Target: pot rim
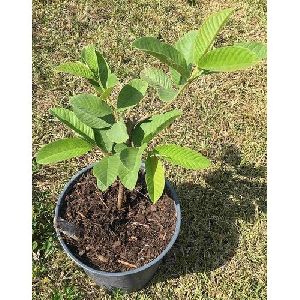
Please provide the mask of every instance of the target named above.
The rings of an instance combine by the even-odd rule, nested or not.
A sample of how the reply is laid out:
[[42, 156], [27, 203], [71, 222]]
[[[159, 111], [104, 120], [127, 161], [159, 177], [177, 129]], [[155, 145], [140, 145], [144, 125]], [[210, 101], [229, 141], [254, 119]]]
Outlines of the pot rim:
[[[174, 201], [175, 208], [176, 214], [176, 223], [174, 233], [170, 241], [164, 250], [154, 259], [148, 263], [140, 267], [136, 268], [132, 270], [121, 272], [109, 272], [97, 270], [87, 265], [81, 261], [73, 254], [64, 241], [56, 225], [56, 219], [58, 218], [62, 202], [64, 201], [66, 195], [81, 176], [83, 174], [93, 167], [96, 163], [92, 163], [79, 171], [68, 181], [63, 190], [60, 194], [57, 202], [55, 210], [54, 225], [56, 233], [60, 243], [64, 250], [71, 259], [77, 264], [87, 271], [98, 275], [114, 277], [129, 275], [138, 273], [147, 269], [159, 262], [169, 251], [174, 244], [179, 234], [181, 222], [181, 211], [180, 207], [179, 200], [175, 191], [170, 182], [166, 180], [166, 185], [170, 192]], [[144, 164], [142, 164], [140, 169], [144, 169]]]

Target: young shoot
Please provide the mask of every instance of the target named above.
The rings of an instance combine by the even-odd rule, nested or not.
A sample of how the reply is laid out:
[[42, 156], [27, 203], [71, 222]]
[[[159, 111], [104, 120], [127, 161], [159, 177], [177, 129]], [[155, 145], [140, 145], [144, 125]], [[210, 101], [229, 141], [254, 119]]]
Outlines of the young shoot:
[[[259, 42], [246, 42], [214, 48], [214, 42], [217, 35], [232, 13], [234, 9], [224, 9], [208, 17], [198, 30], [192, 30], [186, 33], [173, 45], [165, 43], [153, 37], [140, 37], [133, 43], [134, 47], [158, 59], [162, 64], [166, 64], [169, 68], [168, 74], [158, 68], [150, 67], [143, 70], [140, 74], [140, 78], [133, 79], [123, 86], [117, 98], [115, 107], [109, 99], [112, 91], [119, 81], [117, 77], [111, 70], [103, 56], [93, 45], [89, 45], [82, 49], [80, 61], [62, 63], [56, 68], [56, 72], [62, 72], [85, 78], [95, 89], [95, 94], [81, 94], [70, 97], [71, 110], [64, 108], [51, 108], [51, 113], [76, 133], [76, 137], [57, 140], [41, 148], [37, 154], [36, 159], [39, 164], [51, 164], [82, 155], [96, 148], [100, 148], [104, 155], [93, 167], [93, 174], [96, 178], [98, 188], [102, 191], [106, 190], [117, 180], [119, 184], [118, 196], [116, 200], [118, 209], [121, 209], [124, 201], [124, 188], [131, 190], [135, 188], [140, 168], [143, 160], [145, 161], [145, 179], [150, 200], [155, 204], [162, 196], [165, 186], [165, 178], [164, 161], [189, 169], [198, 170], [210, 167], [210, 160], [194, 150], [174, 144], [160, 144], [151, 149], [147, 146], [153, 139], [182, 115], [182, 111], [178, 109], [168, 110], [168, 108], [192, 82], [211, 73], [226, 72], [234, 72], [251, 67], [266, 58], [266, 45]], [[139, 104], [145, 96], [149, 87], [154, 88], [162, 105], [162, 113], [145, 116], [137, 116], [135, 120], [125, 118], [126, 113], [132, 108]]]

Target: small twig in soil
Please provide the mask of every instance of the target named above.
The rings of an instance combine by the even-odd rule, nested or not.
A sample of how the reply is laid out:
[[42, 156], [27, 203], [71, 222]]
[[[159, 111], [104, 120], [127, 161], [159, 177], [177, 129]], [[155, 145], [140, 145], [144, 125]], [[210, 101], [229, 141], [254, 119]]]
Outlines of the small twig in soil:
[[102, 197], [100, 197], [100, 199], [103, 205], [107, 208], [108, 208], [108, 207], [104, 201]]
[[147, 228], [149, 228], [149, 225], [136, 222], [132, 222], [131, 225], [134, 225], [143, 226]]
[[78, 212], [78, 213], [81, 217], [85, 219], [86, 218], [85, 215], [84, 215], [80, 212]]
[[105, 263], [109, 262], [107, 261], [109, 260], [105, 257], [101, 255], [97, 255], [97, 258], [101, 261]]
[[140, 254], [141, 253], [146, 249], [144, 248], [149, 247], [148, 243], [147, 245], [146, 243], [140, 251], [139, 250], [138, 257]]
[[164, 233], [164, 235], [162, 237], [160, 236], [162, 239], [163, 240], [167, 239], [166, 238], [166, 233]]
[[121, 260], [117, 260], [118, 263], [119, 261], [119, 263], [131, 268], [137, 268], [137, 266], [128, 262]]

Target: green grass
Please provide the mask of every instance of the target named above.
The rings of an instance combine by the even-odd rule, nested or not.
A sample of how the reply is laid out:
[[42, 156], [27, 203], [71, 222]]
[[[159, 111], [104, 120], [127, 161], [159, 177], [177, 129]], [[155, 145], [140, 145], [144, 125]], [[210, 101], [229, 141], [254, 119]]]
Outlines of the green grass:
[[[184, 108], [184, 123], [176, 121], [171, 128], [157, 139], [189, 146], [209, 157], [214, 163], [212, 168], [203, 173], [167, 166], [167, 176], [175, 185], [181, 200], [183, 211], [182, 229], [178, 241], [151, 283], [142, 291], [128, 295], [119, 292], [109, 293], [95, 285], [63, 252], [58, 244], [52, 224], [56, 199], [63, 186], [72, 174], [97, 158], [95, 153], [69, 162], [40, 168], [33, 162], [33, 299], [207, 299], [266, 299], [266, 65], [260, 65], [250, 70], [240, 73], [207, 76], [193, 83], [189, 91], [184, 93], [173, 106]], [[88, 43], [95, 43], [104, 53], [111, 66], [123, 83], [134, 77], [146, 66], [159, 65], [156, 60], [132, 48], [131, 44], [135, 38], [146, 35], [160, 36], [168, 42], [173, 42], [184, 32], [197, 28], [206, 15], [221, 8], [236, 6], [238, 10], [218, 38], [217, 44], [231, 44], [237, 41], [266, 41], [266, 4], [265, 0], [245, 1], [241, 0], [157, 1], [150, 0], [130, 1], [126, 0], [102, 1], [91, 0], [41, 1], [33, 0], [33, 156], [43, 144], [61, 137], [71, 136], [70, 132], [47, 112], [49, 108], [68, 104], [69, 94], [91, 91], [88, 85], [82, 80], [53, 73], [53, 66], [67, 59], [77, 59], [81, 48]], [[141, 115], [159, 110], [160, 104], [152, 92], [134, 112]], [[114, 97], [121, 88], [121, 83], [114, 92]]]

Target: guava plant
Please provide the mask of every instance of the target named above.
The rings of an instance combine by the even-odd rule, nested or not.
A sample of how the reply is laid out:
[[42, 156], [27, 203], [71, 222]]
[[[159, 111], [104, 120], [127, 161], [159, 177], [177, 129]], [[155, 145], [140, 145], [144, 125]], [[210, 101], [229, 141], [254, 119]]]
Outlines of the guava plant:
[[182, 110], [175, 109], [134, 120], [126, 117], [128, 110], [137, 105], [145, 96], [149, 86], [155, 89], [160, 100], [165, 103], [162, 109], [166, 110], [169, 105], [179, 97], [182, 91], [188, 87], [191, 82], [204, 75], [214, 72], [229, 72], [241, 70], [253, 66], [266, 57], [266, 45], [256, 42], [246, 42], [218, 48], [213, 47], [214, 41], [221, 28], [233, 12], [233, 9], [226, 9], [209, 16], [199, 29], [190, 31], [185, 34], [173, 45], [165, 43], [153, 37], [143, 37], [136, 40], [132, 46], [153, 56], [169, 67], [169, 75], [159, 69], [151, 67], [143, 70], [138, 79], [134, 79], [123, 86], [117, 98], [116, 104], [109, 100], [111, 92], [118, 82], [116, 75], [110, 69], [102, 54], [92, 45], [86, 46], [82, 51], [80, 61], [66, 62], [57, 67], [56, 71], [86, 78], [96, 90], [96, 95], [88, 94], [81, 94], [70, 97], [71, 110], [64, 108], [51, 108], [51, 113], [74, 131], [78, 136], [71, 138], [66, 138], [50, 143], [39, 150], [36, 157], [37, 162], [41, 164], [51, 164], [82, 155], [96, 147], [102, 150], [104, 157], [93, 166], [93, 174], [96, 178], [99, 189], [105, 191], [118, 179], [119, 188], [117, 207], [121, 209], [124, 196], [124, 187], [130, 190], [135, 188], [141, 163], [144, 155], [145, 161], [145, 177], [148, 193], [152, 202], [156, 203], [161, 196], [165, 186], [164, 161], [190, 169], [196, 170], [206, 168], [210, 165], [210, 161], [199, 153], [191, 149], [174, 144], [160, 144], [151, 149], [147, 146], [154, 137], [182, 115]]

